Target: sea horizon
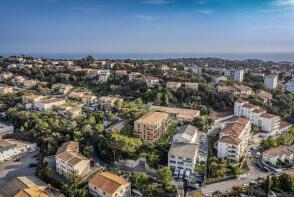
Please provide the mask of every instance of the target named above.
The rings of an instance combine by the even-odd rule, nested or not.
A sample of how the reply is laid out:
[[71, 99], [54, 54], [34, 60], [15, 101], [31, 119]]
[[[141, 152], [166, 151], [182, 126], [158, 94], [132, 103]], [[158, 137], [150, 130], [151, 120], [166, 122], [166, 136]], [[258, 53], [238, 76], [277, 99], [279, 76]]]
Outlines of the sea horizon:
[[169, 59], [192, 58], [219, 58], [229, 60], [240, 60], [255, 59], [264, 61], [283, 62], [294, 62], [294, 52], [282, 53], [263, 53], [259, 52], [255, 53], [254, 52], [250, 53], [0, 53], [0, 55], [5, 57], [21, 55], [30, 56], [37, 58], [60, 59], [75, 60], [83, 58], [89, 55], [94, 57], [96, 59], [108, 59], [112, 60], [121, 59], [144, 60], [158, 60]]

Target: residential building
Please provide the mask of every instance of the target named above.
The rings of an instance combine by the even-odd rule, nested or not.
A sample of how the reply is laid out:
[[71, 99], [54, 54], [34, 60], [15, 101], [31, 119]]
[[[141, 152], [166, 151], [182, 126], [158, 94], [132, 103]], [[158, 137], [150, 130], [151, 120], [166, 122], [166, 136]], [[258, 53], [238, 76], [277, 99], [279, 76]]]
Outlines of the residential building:
[[225, 92], [230, 93], [234, 95], [238, 94], [238, 90], [235, 88], [231, 86], [228, 86], [221, 85], [217, 86], [218, 93], [219, 92]]
[[142, 73], [136, 72], [132, 72], [128, 74], [129, 80], [130, 81], [140, 79], [142, 79], [143, 76]]
[[236, 90], [237, 88], [238, 93], [242, 95], [246, 95], [248, 96], [252, 94], [252, 88], [244, 85], [240, 85], [234, 84], [233, 86]]
[[159, 85], [159, 78], [151, 76], [147, 76], [145, 80], [148, 87], [154, 87], [155, 85]]
[[91, 93], [87, 93], [83, 95], [85, 96], [82, 97], [82, 102], [87, 103], [95, 102], [97, 100], [97, 96], [96, 96]]
[[286, 92], [287, 91], [293, 93], [294, 93], [294, 79], [292, 79], [288, 81], [285, 85]]
[[100, 69], [98, 74], [99, 76], [99, 81], [102, 82], [106, 82], [108, 79], [110, 75], [110, 70], [101, 69], [101, 71]]
[[243, 156], [246, 151], [249, 139], [250, 139], [251, 123], [249, 119], [241, 117], [235, 117], [221, 129], [218, 142], [217, 145], [217, 154], [218, 158], [226, 158], [234, 161], [238, 161], [239, 160], [241, 156]]
[[151, 112], [147, 114], [138, 119], [134, 122], [134, 137], [136, 137], [148, 142], [154, 142], [160, 138], [165, 132], [166, 131], [169, 118], [169, 114], [168, 113], [160, 112]]
[[46, 111], [50, 109], [55, 106], [59, 106], [64, 104], [67, 102], [63, 99], [55, 98], [50, 98], [48, 99], [37, 101], [34, 102], [34, 108], [40, 111]]
[[89, 190], [91, 195], [102, 197], [131, 197], [131, 184], [121, 177], [108, 172], [101, 172], [90, 179], [88, 183]]
[[25, 106], [26, 109], [32, 109], [34, 107], [34, 103], [38, 101], [42, 101], [40, 100], [44, 99], [44, 96], [40, 95], [32, 94], [34, 93], [28, 93], [30, 94], [23, 95], [22, 98], [22, 102]]
[[99, 101], [107, 108], [109, 108], [114, 107], [116, 102], [121, 101], [122, 103], [123, 99], [113, 96], [103, 96], [99, 98]]
[[14, 126], [12, 125], [10, 125], [0, 122], [0, 141], [2, 138], [2, 136], [4, 136], [8, 134], [13, 134], [14, 132]]
[[[49, 196], [51, 197], [54, 195], [50, 195], [46, 192], [49, 191], [48, 185], [36, 176], [20, 176], [13, 179], [4, 185], [0, 188], [0, 197], [45, 197]], [[43, 194], [45, 193], [46, 195]]]
[[78, 174], [76, 175], [82, 176], [87, 175], [90, 171], [90, 160], [79, 153], [79, 143], [74, 141], [70, 141], [63, 143], [61, 147], [57, 150], [57, 152], [55, 156], [56, 164], [56, 169], [57, 173], [68, 178], [74, 171]]
[[179, 108], [168, 107], [160, 106], [151, 105], [150, 108], [150, 110], [155, 111], [160, 111], [165, 112], [170, 114], [174, 114], [176, 116], [177, 120], [186, 122], [190, 122], [196, 117], [200, 116], [200, 112], [199, 110], [195, 110]]
[[227, 77], [223, 76], [213, 76], [212, 82], [215, 84], [218, 84], [223, 81], [227, 81]]
[[127, 75], [127, 70], [116, 70], [115, 73], [116, 75], [120, 76]]
[[278, 161], [284, 162], [288, 162], [293, 163], [294, 161], [294, 145], [290, 145], [292, 146], [282, 146], [271, 148], [263, 152], [262, 157], [262, 161], [268, 163], [273, 164], [271, 165], [276, 165]]
[[36, 143], [31, 143], [23, 141], [12, 139], [4, 139], [0, 140], [0, 162], [1, 162], [12, 159], [13, 158], [21, 154], [28, 152], [32, 152], [36, 151], [37, 145], [36, 147]]
[[167, 82], [166, 87], [172, 89], [176, 89], [180, 87], [181, 87], [181, 82]]
[[280, 128], [280, 117], [275, 115], [270, 114], [265, 111], [258, 106], [251, 104], [247, 101], [243, 100], [236, 100], [234, 106], [234, 112], [235, 116], [240, 116], [248, 118], [252, 123], [254, 125], [261, 128], [263, 131], [268, 132], [269, 135], [275, 135], [280, 133], [279, 126]]
[[266, 76], [265, 76], [264, 80], [264, 84], [269, 90], [273, 90], [277, 87], [278, 83], [278, 75], [268, 75]]
[[80, 116], [82, 112], [82, 110], [81, 106], [77, 106], [73, 107], [68, 106], [63, 109], [58, 110], [58, 113], [69, 119], [73, 119]]
[[194, 90], [198, 90], [198, 83], [188, 82], [184, 82], [183, 85], [184, 83], [184, 87]]
[[2, 86], [0, 88], [0, 95], [4, 95], [9, 93], [13, 93], [13, 88], [12, 87]]
[[180, 127], [175, 135], [174, 135], [172, 144], [169, 150], [168, 155], [168, 165], [171, 169], [175, 170], [176, 169], [181, 169], [184, 171], [189, 171], [192, 173], [194, 173], [195, 164], [199, 159], [200, 152], [199, 149], [200, 144], [199, 140], [200, 136], [198, 131], [197, 128], [191, 125], [185, 125], [181, 127]]
[[240, 69], [242, 70], [233, 69], [229, 69], [231, 70], [226, 70], [224, 76], [230, 77], [231, 79], [242, 82], [244, 78], [244, 70]]
[[71, 85], [64, 84], [60, 83], [56, 83], [58, 84], [53, 84], [52, 87], [52, 89], [58, 91], [58, 93], [62, 94], [66, 94], [74, 87]]
[[22, 86], [25, 79], [21, 76], [15, 76], [12, 80], [12, 82], [16, 85], [20, 86], [21, 84]]
[[272, 100], [273, 96], [271, 93], [263, 90], [258, 90], [257, 92], [257, 96], [261, 99], [262, 99], [264, 103], [268, 103]]
[[12, 77], [14, 75], [12, 73], [8, 72], [4, 72], [0, 73], [0, 81], [3, 81]]
[[34, 80], [24, 80], [23, 82], [23, 86], [26, 88], [32, 88], [38, 84], [38, 81]]

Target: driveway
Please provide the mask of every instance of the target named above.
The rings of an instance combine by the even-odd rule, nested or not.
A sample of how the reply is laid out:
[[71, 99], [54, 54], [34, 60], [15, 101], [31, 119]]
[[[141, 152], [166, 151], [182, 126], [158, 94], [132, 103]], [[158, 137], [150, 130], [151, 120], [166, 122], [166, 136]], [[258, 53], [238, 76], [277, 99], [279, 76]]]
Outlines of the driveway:
[[[14, 178], [18, 176], [30, 176], [35, 175], [36, 167], [34, 167], [30, 168], [29, 165], [31, 163], [37, 163], [37, 160], [33, 156], [37, 154], [37, 152], [33, 153], [27, 153], [16, 158], [5, 162], [0, 164], [0, 187], [8, 182]], [[19, 157], [20, 160], [16, 162], [12, 162]]]

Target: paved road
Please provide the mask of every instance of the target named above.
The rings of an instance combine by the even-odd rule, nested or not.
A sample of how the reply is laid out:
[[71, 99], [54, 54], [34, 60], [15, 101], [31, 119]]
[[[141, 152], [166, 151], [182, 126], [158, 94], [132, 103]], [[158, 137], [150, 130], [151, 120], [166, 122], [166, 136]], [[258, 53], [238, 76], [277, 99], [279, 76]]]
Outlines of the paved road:
[[26, 153], [26, 154], [19, 156], [20, 161], [16, 162], [14, 162], [12, 161], [16, 159], [10, 160], [0, 164], [0, 187], [5, 184], [9, 181], [18, 176], [28, 176], [35, 175], [35, 171], [36, 169], [35, 167], [31, 168], [28, 167], [30, 163], [37, 163], [36, 158], [31, 157], [36, 154], [38, 153]]

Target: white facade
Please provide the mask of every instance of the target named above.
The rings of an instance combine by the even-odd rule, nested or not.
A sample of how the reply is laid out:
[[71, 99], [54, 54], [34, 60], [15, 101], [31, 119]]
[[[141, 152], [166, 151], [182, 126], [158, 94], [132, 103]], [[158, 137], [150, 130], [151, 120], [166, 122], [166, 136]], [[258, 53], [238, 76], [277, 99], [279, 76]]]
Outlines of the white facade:
[[262, 158], [263, 162], [271, 163], [272, 165], [276, 165], [278, 161], [287, 162], [294, 162], [294, 145], [290, 145], [292, 146], [286, 146], [276, 147], [269, 149], [264, 152], [263, 153]]
[[1, 139], [3, 135], [9, 134], [13, 134], [14, 130], [14, 126], [12, 125], [8, 125], [0, 122], [0, 139]]
[[154, 86], [159, 84], [159, 79], [157, 77], [147, 76], [145, 81], [146, 81], [147, 86], [150, 87], [154, 87]]
[[34, 104], [34, 108], [40, 111], [46, 111], [53, 107], [53, 106], [57, 106], [62, 105], [66, 103], [66, 101], [62, 99], [53, 98], [51, 99], [44, 100], [38, 101], [37, 100]]
[[266, 113], [266, 111], [261, 109], [259, 106], [256, 106], [251, 104], [250, 105], [248, 101], [235, 101], [234, 108], [234, 115], [240, 117], [240, 116], [248, 118], [252, 123], [254, 125], [261, 128], [264, 131], [269, 133], [269, 135], [274, 135], [279, 134], [280, 120], [280, 118], [281, 117]]
[[286, 91], [293, 93], [294, 93], [294, 79], [292, 79], [286, 83], [285, 86]]
[[269, 90], [273, 90], [277, 87], [278, 81], [278, 76], [276, 75], [270, 75], [266, 76], [264, 80], [264, 84]]

